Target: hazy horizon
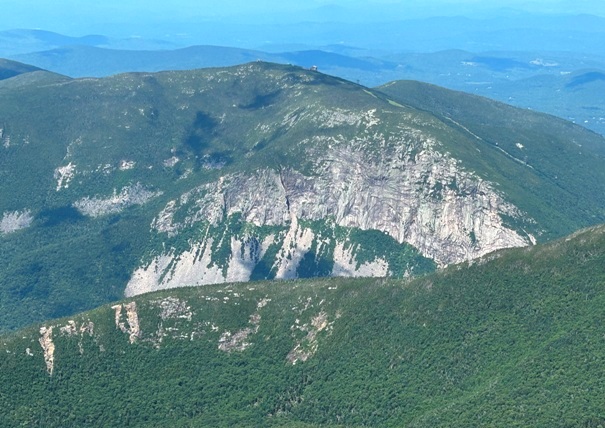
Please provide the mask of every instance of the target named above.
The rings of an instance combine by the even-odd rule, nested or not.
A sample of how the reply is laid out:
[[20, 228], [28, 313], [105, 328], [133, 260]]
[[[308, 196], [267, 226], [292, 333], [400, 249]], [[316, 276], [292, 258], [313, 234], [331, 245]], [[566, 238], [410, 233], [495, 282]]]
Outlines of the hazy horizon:
[[10, 0], [2, 6], [6, 18], [0, 25], [0, 30], [21, 29], [38, 29], [57, 32], [72, 36], [81, 36], [91, 34], [101, 34], [116, 37], [140, 36], [162, 38], [167, 30], [178, 31], [179, 24], [203, 24], [209, 22], [235, 22], [251, 25], [267, 22], [278, 24], [321, 21], [328, 22], [365, 22], [396, 21], [443, 16], [494, 17], [513, 13], [517, 11], [539, 14], [589, 14], [605, 17], [605, 2], [592, 0], [569, 1], [534, 0], [530, 1], [512, 0], [499, 1], [463, 0], [413, 0], [409, 1], [387, 0], [346, 1], [342, 0], [309, 0], [302, 2], [291, 0], [259, 0], [252, 3], [244, 0], [231, 0], [220, 2], [197, 2], [190, 0], [177, 0], [169, 3], [157, 0], [133, 0], [129, 1], [107, 0], [101, 3], [79, 0], [58, 0], [51, 3], [46, 0]]

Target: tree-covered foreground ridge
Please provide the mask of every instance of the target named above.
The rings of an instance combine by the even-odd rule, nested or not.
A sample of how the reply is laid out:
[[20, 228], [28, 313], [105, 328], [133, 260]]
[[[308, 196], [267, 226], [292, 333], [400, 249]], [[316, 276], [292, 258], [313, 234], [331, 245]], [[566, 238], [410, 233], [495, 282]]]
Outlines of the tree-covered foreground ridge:
[[604, 424], [605, 356], [605, 226], [597, 226], [550, 243], [500, 251], [419, 277], [405, 279], [357, 278], [300, 279], [213, 285], [167, 290], [135, 296], [75, 316], [46, 322], [0, 337], [0, 425], [52, 427], [80, 426], [233, 426], [352, 427], [359, 426], [436, 427], [486, 426], [493, 427], [598, 427]]

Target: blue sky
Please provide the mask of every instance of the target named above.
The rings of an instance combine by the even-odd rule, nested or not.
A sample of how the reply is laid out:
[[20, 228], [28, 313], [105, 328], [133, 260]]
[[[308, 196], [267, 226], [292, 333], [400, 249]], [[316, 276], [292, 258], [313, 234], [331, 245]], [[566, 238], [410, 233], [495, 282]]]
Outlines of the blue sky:
[[605, 16], [605, 1], [601, 0], [390, 0], [224, 0], [102, 0], [2, 0], [3, 19], [0, 23], [0, 30], [15, 28], [38, 28], [78, 35], [90, 33], [110, 33], [114, 31], [123, 31], [126, 26], [131, 25], [135, 28], [151, 27], [160, 23], [173, 23], [212, 19], [236, 19], [253, 22], [265, 19], [272, 20], [293, 20], [300, 16], [307, 20], [319, 16], [304, 12], [319, 8], [331, 14], [330, 19], [338, 19], [339, 11], [343, 11], [343, 19], [400, 19], [438, 15], [467, 15], [477, 12], [506, 7], [536, 12], [559, 13], [589, 13]]

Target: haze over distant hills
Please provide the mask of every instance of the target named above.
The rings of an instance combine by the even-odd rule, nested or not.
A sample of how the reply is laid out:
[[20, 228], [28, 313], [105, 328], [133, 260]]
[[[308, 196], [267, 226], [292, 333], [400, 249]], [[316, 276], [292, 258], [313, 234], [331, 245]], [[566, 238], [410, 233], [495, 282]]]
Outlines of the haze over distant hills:
[[[476, 52], [495, 51], [530, 51], [579, 52], [596, 55], [605, 55], [605, 48], [601, 42], [605, 33], [605, 17], [585, 14], [561, 14], [494, 11], [484, 16], [466, 15], [462, 12], [452, 16], [435, 12], [431, 17], [411, 18], [409, 14], [383, 14], [383, 19], [375, 21], [359, 14], [357, 20], [348, 20], [345, 14], [334, 13], [332, 20], [318, 12], [315, 16], [294, 15], [286, 19], [218, 18], [192, 18], [178, 22], [169, 15], [153, 26], [145, 26], [138, 33], [137, 22], [129, 22], [129, 28], [124, 31], [117, 30], [110, 25], [95, 27], [90, 25], [83, 29], [62, 29], [59, 33], [79, 35], [76, 37], [59, 37], [48, 32], [53, 27], [45, 27], [45, 31], [36, 30], [28, 35], [8, 27], [0, 32], [0, 53], [28, 52], [75, 44], [101, 46], [115, 48], [151, 49], [200, 45], [215, 45], [274, 51], [288, 45], [304, 45], [307, 49], [330, 45], [352, 46], [374, 52], [432, 52], [440, 50], [459, 49]], [[19, 38], [25, 35], [30, 49], [24, 50]]]
[[[577, 52], [526, 51], [522, 52], [469, 52], [461, 50], [450, 50], [431, 53], [387, 53], [341, 45], [331, 45], [313, 49], [297, 46], [298, 50], [277, 52], [215, 46], [195, 46], [171, 50], [171, 44], [140, 39], [119, 40], [98, 36], [74, 38], [46, 32], [21, 30], [0, 33], [0, 52], [16, 60], [72, 77], [103, 76], [132, 71], [144, 71], [181, 70], [204, 67], [230, 66], [256, 60], [261, 60], [309, 67], [316, 64], [323, 73], [335, 75], [369, 86], [373, 86], [400, 79], [418, 80], [489, 97], [518, 106], [546, 112], [578, 123], [605, 135], [605, 80], [598, 78], [605, 73], [605, 57]], [[170, 49], [149, 50], [152, 46]], [[35, 47], [41, 51], [27, 51]]]
[[[31, 23], [38, 12], [47, 29], [61, 29], [74, 37], [41, 30], [0, 30], [0, 56], [12, 59], [73, 77], [102, 76], [131, 71], [154, 71], [235, 65], [258, 59], [307, 67], [318, 65], [321, 71], [369, 86], [375, 86], [399, 79], [419, 80], [454, 89], [482, 95], [518, 106], [554, 114], [605, 134], [604, 81], [595, 77], [605, 72], [605, 12], [599, 2], [500, 2], [498, 6], [481, 2], [335, 2], [327, 4], [281, 2], [270, 8], [242, 4], [237, 9], [216, 5], [202, 8], [181, 0], [182, 8], [155, 4], [141, 10], [132, 3], [120, 7], [121, 13], [107, 16], [108, 5], [81, 12], [85, 16], [97, 10], [96, 20], [89, 20], [86, 28], [77, 27], [80, 20], [65, 20], [72, 11], [65, 9], [61, 20], [53, 20], [57, 12], [43, 4], [27, 15]], [[7, 5], [14, 8], [13, 18], [26, 11], [17, 5]], [[138, 19], [128, 19], [135, 11]], [[575, 75], [586, 78], [572, 81]], [[171, 13], [159, 13], [170, 8]]]
[[370, 58], [359, 58], [321, 50], [313, 50], [277, 53], [271, 53], [254, 50], [214, 46], [195, 46], [174, 50], [122, 50], [108, 49], [90, 46], [68, 46], [47, 51], [13, 55], [12, 58], [28, 63], [40, 65], [42, 68], [73, 77], [102, 77], [120, 73], [142, 71], [148, 72], [229, 66], [259, 60], [300, 65], [308, 68], [314, 64], [324, 70], [351, 69], [366, 73], [379, 73], [383, 70], [394, 70], [397, 65], [392, 62]]
[[145, 39], [138, 37], [118, 38], [114, 38], [103, 35], [86, 35], [78, 37], [74, 37], [61, 34], [54, 32], [35, 29], [9, 29], [11, 30], [0, 31], [0, 56], [6, 57], [28, 53], [75, 46], [82, 46], [122, 49], [140, 50], [147, 49], [167, 49], [179, 47], [176, 45], [166, 41]]
[[7, 60], [3, 59], [0, 59], [0, 80], [8, 79], [19, 75], [41, 70], [37, 67], [31, 66], [29, 65]]
[[[275, 44], [304, 42], [322, 45], [343, 42], [355, 45], [353, 38], [377, 48], [382, 45], [390, 50], [414, 48], [418, 41], [432, 43], [436, 40], [447, 42], [447, 32], [457, 45], [430, 49], [465, 48], [475, 51], [458, 43], [479, 31], [485, 36], [503, 29], [532, 30], [535, 36], [549, 30], [552, 41], [571, 42], [560, 35], [570, 30], [576, 35], [604, 27], [586, 25], [592, 18], [588, 17], [579, 22], [568, 17], [582, 15], [605, 16], [603, 2], [586, 0], [574, 1], [547, 0], [531, 1], [502, 0], [495, 2], [432, 0], [385, 1], [379, 0], [356, 1], [352, 0], [310, 0], [305, 2], [262, 0], [252, 3], [241, 0], [229, 0], [221, 3], [201, 5], [189, 0], [176, 0], [170, 3], [134, 0], [127, 2], [108, 0], [100, 4], [88, 4], [85, 9], [65, 0], [57, 0], [51, 4], [40, 0], [29, 0], [29, 2], [8, 2], [4, 6], [4, 13], [12, 18], [0, 29], [21, 28], [40, 28], [67, 34], [103, 34], [111, 37], [126, 38], [135, 35], [150, 39], [163, 39], [177, 43], [181, 39], [185, 45], [208, 44], [256, 48], [267, 42]], [[412, 38], [393, 40], [390, 27], [383, 24], [402, 22], [397, 30]], [[520, 38], [522, 49], [527, 43], [545, 42], [540, 38]], [[489, 43], [490, 38], [480, 37], [481, 43]], [[455, 26], [455, 19], [465, 24]]]

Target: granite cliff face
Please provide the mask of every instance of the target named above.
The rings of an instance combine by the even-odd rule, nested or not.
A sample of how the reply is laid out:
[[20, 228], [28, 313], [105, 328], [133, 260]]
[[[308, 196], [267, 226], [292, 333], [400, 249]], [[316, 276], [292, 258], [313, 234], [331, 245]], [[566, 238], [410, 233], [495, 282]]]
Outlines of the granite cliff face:
[[526, 246], [562, 235], [605, 220], [605, 142], [603, 138], [573, 125], [546, 116], [496, 105], [488, 100], [478, 100], [417, 85], [390, 86], [382, 92], [297, 67], [256, 62], [232, 68], [118, 75], [103, 79], [44, 79], [18, 85], [4, 85], [0, 94], [0, 330], [70, 314], [125, 297], [164, 288], [236, 281], [336, 276], [412, 276], [471, 259], [502, 248]]
[[[223, 269], [213, 261], [212, 249], [217, 237], [205, 236], [191, 244], [191, 248], [181, 254], [171, 251], [160, 254], [149, 263], [136, 270], [126, 289], [128, 295], [191, 284], [199, 285], [220, 282], [247, 281], [272, 244], [280, 247], [271, 263], [276, 279], [296, 278], [298, 265], [312, 247], [326, 243], [310, 223], [323, 223], [348, 229], [379, 230], [398, 242], [411, 244], [425, 257], [435, 260], [441, 266], [468, 260], [502, 248], [525, 246], [536, 242], [532, 235], [514, 230], [504, 224], [503, 217], [530, 219], [495, 190], [494, 185], [465, 170], [456, 159], [439, 151], [440, 144], [419, 132], [405, 129], [389, 134], [360, 135], [351, 141], [341, 137], [319, 137], [301, 142], [312, 162], [312, 174], [305, 174], [293, 168], [265, 169], [249, 174], [223, 175], [219, 180], [196, 188], [169, 202], [151, 224], [158, 233], [173, 236], [202, 223], [215, 228], [235, 214], [244, 222], [258, 227], [267, 226], [282, 228], [280, 232], [262, 237], [247, 233], [230, 238], [228, 267]], [[357, 262], [355, 248], [345, 248], [346, 241], [335, 238], [331, 276], [385, 276], [393, 273], [387, 260], [378, 256], [363, 264]], [[369, 114], [357, 126], [366, 130], [381, 122]], [[376, 153], [376, 144], [382, 148]]]

